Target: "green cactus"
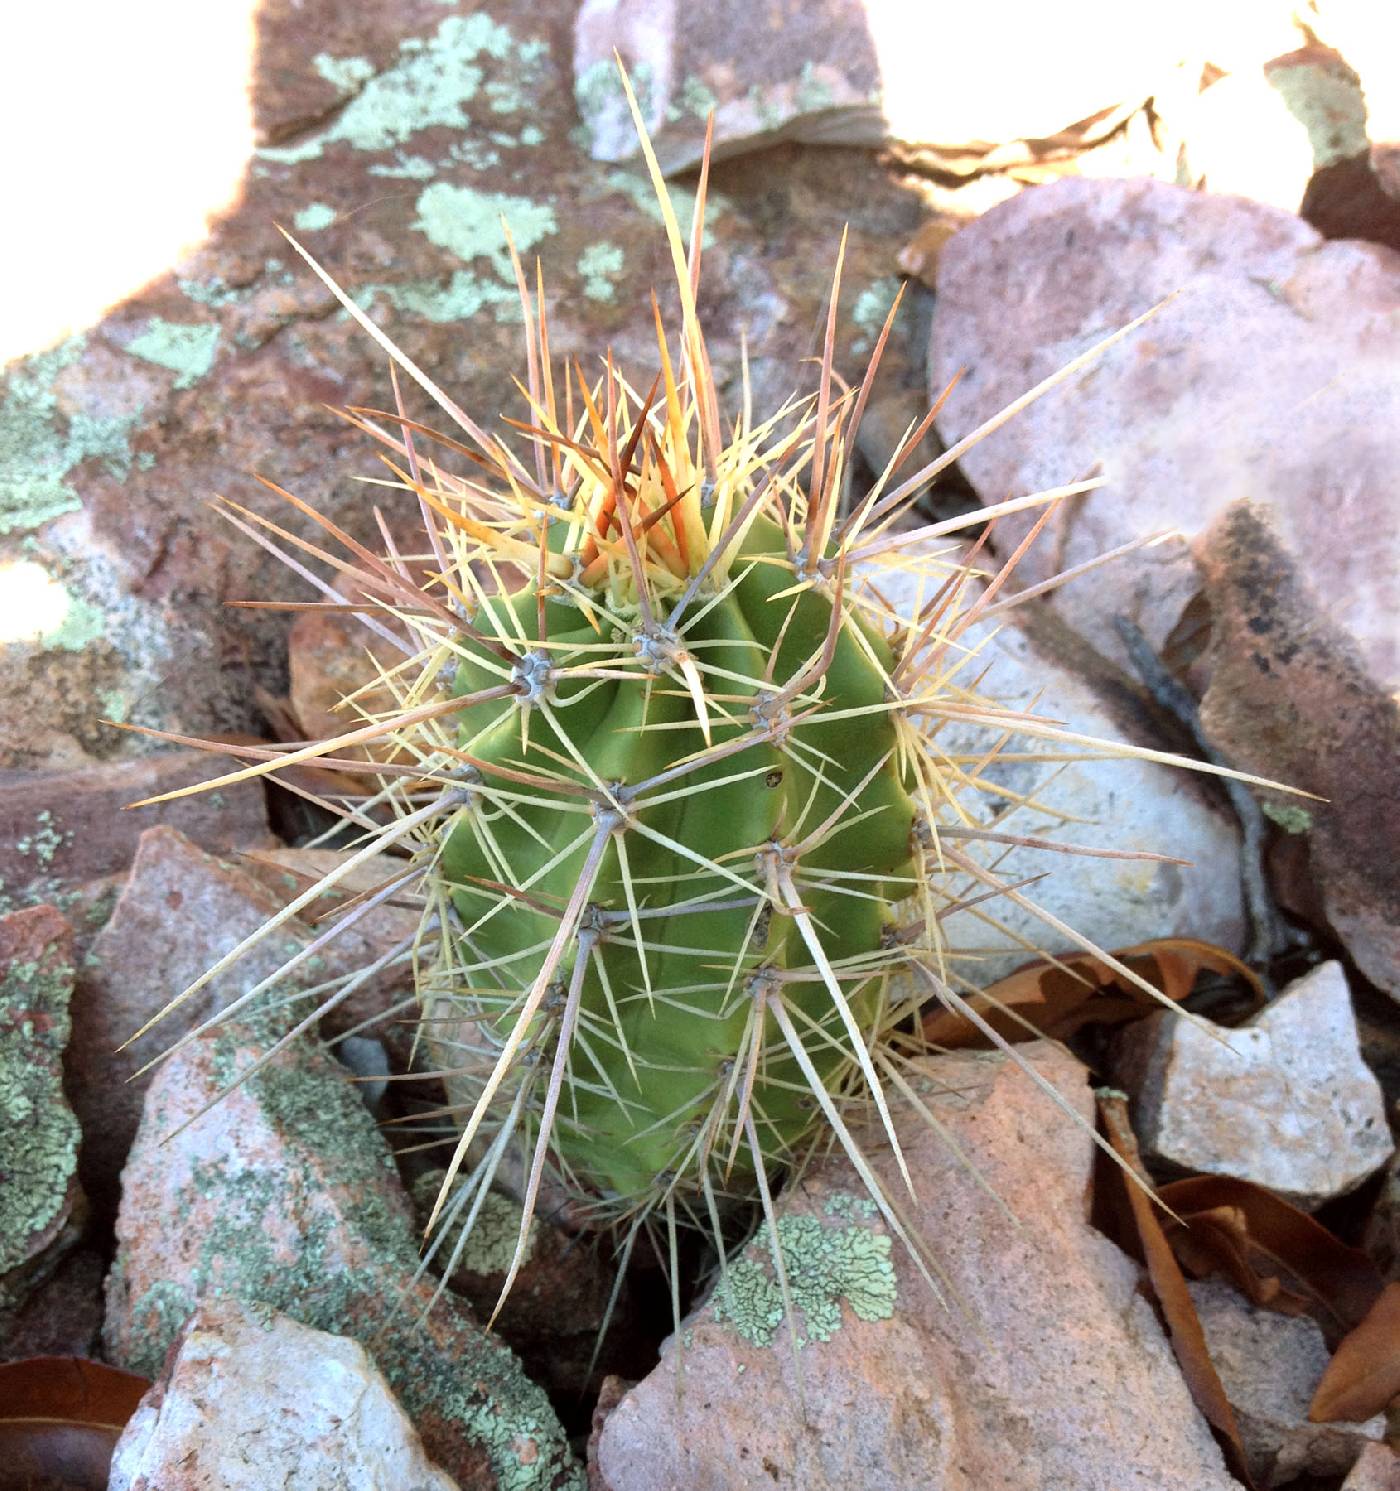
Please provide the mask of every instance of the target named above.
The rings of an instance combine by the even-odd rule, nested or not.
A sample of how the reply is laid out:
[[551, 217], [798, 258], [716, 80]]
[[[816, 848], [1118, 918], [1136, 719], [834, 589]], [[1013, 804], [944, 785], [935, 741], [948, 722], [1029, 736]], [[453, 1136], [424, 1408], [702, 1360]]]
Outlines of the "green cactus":
[[[891, 309], [860, 387], [840, 392], [831, 367], [841, 270], [838, 258], [817, 392], [759, 424], [742, 417], [726, 439], [695, 303], [704, 179], [687, 241], [643, 137], [677, 272], [682, 321], [675, 360], [658, 312], [656, 377], [645, 395], [608, 360], [598, 379], [562, 375], [550, 359], [545, 299], [521, 292], [529, 353], [528, 416], [515, 446], [481, 428], [380, 332], [303, 250], [302, 255], [352, 315], [455, 422], [463, 439], [432, 436], [403, 413], [345, 415], [382, 445], [405, 500], [422, 512], [427, 579], [320, 521], [347, 554], [326, 594], [352, 603], [404, 661], [366, 680], [361, 725], [325, 743], [245, 753], [253, 763], [210, 787], [317, 759], [369, 778], [371, 796], [343, 807], [365, 837], [355, 853], [265, 929], [266, 934], [370, 859], [385, 867], [380, 890], [354, 899], [328, 938], [390, 895], [419, 894], [422, 931], [395, 955], [415, 962], [425, 1038], [445, 1079], [460, 1129], [435, 1218], [464, 1238], [497, 1176], [512, 1171], [525, 1205], [512, 1281], [543, 1194], [586, 1224], [624, 1223], [629, 1240], [656, 1215], [708, 1227], [722, 1247], [727, 1213], [761, 1205], [776, 1238], [770, 1190], [780, 1173], [830, 1137], [851, 1157], [891, 1230], [916, 1251], [845, 1122], [852, 1107], [872, 1107], [899, 1155], [884, 1096], [917, 1044], [917, 1011], [933, 998], [967, 1012], [941, 933], [951, 871], [976, 895], [1026, 900], [966, 851], [984, 832], [966, 802], [979, 791], [1006, 792], [985, 773], [1013, 732], [1084, 742], [976, 697], [961, 640], [1006, 577], [984, 588], [942, 536], [1037, 502], [1047, 509], [1093, 482], [1015, 500], [933, 528], [908, 528], [910, 501], [967, 444], [896, 480], [916, 429], [871, 489], [843, 502], [852, 445], [898, 302]], [[985, 724], [987, 748], [958, 755], [939, 739], [947, 721]], [[284, 531], [230, 503], [233, 520], [279, 553]], [[1094, 348], [976, 433], [980, 436], [1099, 353]], [[373, 968], [329, 991], [334, 1004]], [[262, 994], [270, 979], [235, 1001], [225, 1016]], [[243, 954], [225, 957], [195, 988]]]

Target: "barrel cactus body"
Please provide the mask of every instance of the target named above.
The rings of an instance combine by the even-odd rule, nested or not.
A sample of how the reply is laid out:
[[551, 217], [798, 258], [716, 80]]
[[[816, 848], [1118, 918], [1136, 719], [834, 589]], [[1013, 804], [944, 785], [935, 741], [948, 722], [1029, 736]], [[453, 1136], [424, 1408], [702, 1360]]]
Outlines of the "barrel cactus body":
[[[886, 1017], [892, 904], [912, 890], [914, 805], [885, 693], [893, 659], [887, 642], [821, 589], [796, 589], [781, 530], [760, 516], [736, 548], [728, 576], [684, 601], [686, 573], [656, 587], [648, 621], [633, 599], [601, 596], [598, 630], [585, 616], [586, 597], [542, 593], [535, 583], [483, 601], [475, 625], [516, 641], [530, 688], [471, 706], [458, 721], [458, 740], [484, 787], [504, 768], [530, 777], [509, 800], [475, 792], [447, 825], [440, 869], [463, 930], [433, 989], [439, 1015], [457, 1009], [503, 1046], [548, 964], [547, 993], [524, 1036], [532, 1051], [563, 1054], [564, 1100], [553, 1115], [553, 1157], [572, 1182], [608, 1208], [645, 1206], [677, 1183], [691, 1200], [711, 1159], [715, 1189], [751, 1193], [756, 1156], [741, 1132], [750, 1113], [763, 1163], [771, 1170], [791, 1159], [823, 1117], [766, 1004], [783, 991], [824, 1086], [839, 1092]], [[500, 672], [491, 654], [478, 647], [454, 680], [459, 694], [489, 691]], [[551, 958], [561, 915], [580, 886], [587, 887], [577, 933]], [[541, 1082], [540, 1064], [525, 1063], [521, 1078]]]

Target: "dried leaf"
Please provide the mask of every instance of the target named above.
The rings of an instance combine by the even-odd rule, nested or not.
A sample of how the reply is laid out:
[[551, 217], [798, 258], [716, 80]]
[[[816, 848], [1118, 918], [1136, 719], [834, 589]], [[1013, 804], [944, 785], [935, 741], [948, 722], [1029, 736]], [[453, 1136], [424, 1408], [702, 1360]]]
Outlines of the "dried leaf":
[[[970, 1004], [997, 1032], [1012, 1041], [1040, 1038], [1066, 1039], [1088, 1024], [1113, 1025], [1144, 1017], [1162, 1006], [1140, 989], [1125, 983], [1112, 967], [1090, 954], [1072, 954], [1060, 958], [1058, 968], [1037, 960], [971, 998]], [[1184, 937], [1152, 940], [1114, 953], [1113, 957], [1152, 985], [1169, 1001], [1180, 1002], [1190, 993], [1199, 972], [1210, 971], [1247, 980], [1259, 1005], [1265, 1000], [1261, 983], [1253, 971], [1227, 950], [1206, 942]], [[924, 1038], [941, 1047], [954, 1049], [984, 1045], [986, 1040], [963, 1015], [942, 1008], [930, 1011], [923, 1021]]]
[[1126, 1099], [1101, 1093], [1098, 1104], [1111, 1148], [1142, 1183], [1138, 1184], [1114, 1166], [1127, 1199], [1154, 1294], [1161, 1309], [1175, 1356], [1196, 1406], [1221, 1437], [1231, 1471], [1252, 1491], [1254, 1484], [1249, 1475], [1244, 1448], [1234, 1412], [1211, 1359], [1200, 1322], [1184, 1276], [1168, 1243], [1129, 1121]]
[[66, 1357], [39, 1357], [0, 1365], [0, 1486], [61, 1485], [79, 1491], [106, 1491], [113, 1451], [122, 1430], [150, 1384], [146, 1379], [90, 1360]]
[[1229, 1176], [1202, 1176], [1172, 1182], [1160, 1188], [1159, 1199], [1181, 1221], [1168, 1223], [1167, 1234], [1179, 1261], [1196, 1277], [1222, 1271], [1252, 1302], [1284, 1313], [1312, 1315], [1332, 1342], [1364, 1319], [1385, 1283], [1368, 1255], [1341, 1242], [1312, 1217], [1259, 1186]]
[[1310, 1422], [1361, 1422], [1386, 1409], [1400, 1394], [1400, 1283], [1390, 1283], [1384, 1288], [1363, 1320], [1341, 1341], [1320, 1382], [1308, 1412]]

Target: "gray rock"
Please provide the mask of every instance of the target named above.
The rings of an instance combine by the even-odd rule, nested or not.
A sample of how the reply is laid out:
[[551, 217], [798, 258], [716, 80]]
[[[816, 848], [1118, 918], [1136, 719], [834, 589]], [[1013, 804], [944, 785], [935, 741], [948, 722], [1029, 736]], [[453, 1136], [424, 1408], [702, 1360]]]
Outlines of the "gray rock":
[[1385, 1163], [1394, 1150], [1379, 1083], [1362, 1061], [1349, 990], [1341, 964], [1329, 961], [1297, 981], [1245, 1025], [1230, 1029], [1172, 1012], [1156, 1014], [1127, 1028], [1118, 1039], [1117, 1080], [1133, 1095], [1135, 1124], [1146, 1153], [1157, 1161], [1191, 1171], [1234, 1176], [1264, 1186], [1307, 1211], [1353, 1190]]
[[216, 1486], [223, 1491], [264, 1491], [269, 1486], [294, 1484], [301, 1491], [455, 1491], [458, 1484], [428, 1460], [418, 1435], [364, 1348], [354, 1341], [309, 1328], [283, 1315], [228, 1300], [202, 1306], [186, 1328], [175, 1356], [127, 1424], [114, 1452], [108, 1491], [199, 1491]]
[[1309, 1423], [1307, 1410], [1331, 1356], [1319, 1326], [1307, 1316], [1288, 1316], [1256, 1307], [1223, 1282], [1207, 1280], [1188, 1285], [1211, 1358], [1233, 1408], [1252, 1472], [1264, 1486], [1285, 1485], [1301, 1475], [1338, 1476], [1349, 1471], [1367, 1445], [1385, 1438], [1385, 1419], [1381, 1414], [1363, 1423]]

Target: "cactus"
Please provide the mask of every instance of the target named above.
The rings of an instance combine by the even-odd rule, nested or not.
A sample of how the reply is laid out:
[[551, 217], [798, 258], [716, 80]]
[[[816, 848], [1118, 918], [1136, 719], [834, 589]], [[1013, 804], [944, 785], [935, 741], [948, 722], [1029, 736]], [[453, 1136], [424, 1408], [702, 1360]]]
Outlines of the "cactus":
[[[532, 298], [517, 259], [528, 351], [528, 405], [510, 440], [482, 428], [378, 330], [303, 249], [293, 244], [350, 313], [456, 424], [460, 438], [433, 435], [403, 412], [345, 411], [381, 447], [401, 499], [422, 512], [425, 579], [319, 520], [344, 551], [332, 600], [349, 600], [403, 660], [365, 678], [380, 700], [349, 733], [304, 747], [244, 751], [252, 763], [209, 787], [315, 760], [370, 778], [371, 795], [343, 808], [364, 839], [342, 867], [290, 903], [288, 917], [367, 860], [384, 866], [381, 888], [353, 900], [327, 938], [389, 896], [419, 895], [423, 927], [397, 955], [415, 962], [425, 1038], [447, 1082], [459, 1133], [433, 1221], [450, 1222], [460, 1248], [493, 1181], [513, 1166], [524, 1214], [508, 1291], [542, 1195], [587, 1225], [621, 1224], [629, 1240], [656, 1218], [706, 1227], [721, 1245], [734, 1212], [761, 1208], [772, 1225], [772, 1185], [822, 1141], [848, 1153], [892, 1231], [919, 1252], [865, 1161], [847, 1119], [853, 1106], [870, 1107], [899, 1155], [885, 1092], [902, 1090], [920, 1006], [935, 998], [967, 1012], [941, 936], [950, 870], [992, 896], [1032, 905], [967, 852], [978, 838], [998, 839], [968, 809], [1001, 745], [1014, 732], [1084, 743], [976, 696], [964, 641], [1010, 571], [978, 590], [971, 567], [937, 540], [1017, 508], [1054, 505], [1095, 482], [1028, 496], [932, 528], [907, 527], [911, 499], [970, 443], [1098, 354], [1081, 357], [929, 466], [902, 473], [927, 419], [865, 493], [847, 494], [852, 446], [898, 303], [892, 307], [860, 386], [839, 390], [832, 366], [841, 266], [838, 256], [816, 393], [756, 422], [745, 411], [727, 436], [696, 307], [705, 178], [688, 235], [676, 219], [643, 133], [676, 272], [681, 326], [669, 339], [654, 301], [657, 363], [636, 383], [607, 358], [596, 376], [553, 364], [543, 288]], [[327, 557], [254, 513], [224, 504], [237, 526], [288, 559], [287, 544]], [[946, 721], [985, 723], [987, 750], [952, 755], [939, 739]], [[335, 988], [298, 1031], [378, 967]], [[901, 616], [888, 598], [893, 585], [919, 599]], [[222, 1013], [231, 1014], [266, 990], [265, 980]]]

